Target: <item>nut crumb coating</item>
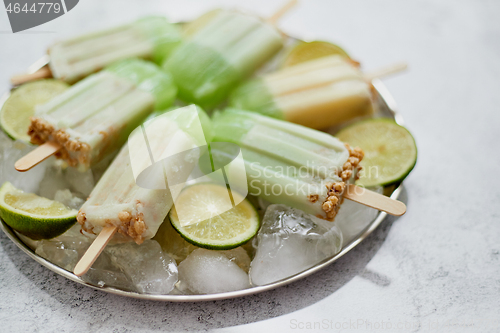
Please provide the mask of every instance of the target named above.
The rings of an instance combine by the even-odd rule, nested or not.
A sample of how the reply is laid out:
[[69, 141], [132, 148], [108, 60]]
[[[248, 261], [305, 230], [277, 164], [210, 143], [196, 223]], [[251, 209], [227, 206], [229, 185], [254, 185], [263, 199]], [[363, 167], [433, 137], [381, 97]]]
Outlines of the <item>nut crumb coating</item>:
[[[127, 211], [123, 211], [118, 214], [117, 219], [113, 219], [114, 224], [110, 221], [106, 221], [106, 225], [110, 226], [118, 226], [118, 232], [124, 235], [133, 239], [137, 244], [141, 244], [144, 240], [144, 237], [142, 236], [147, 228], [147, 226], [144, 220], [144, 217], [142, 213], [138, 213], [134, 216]], [[95, 234], [93, 226], [89, 223], [87, 223], [86, 214], [80, 211], [77, 216], [77, 221], [81, 226], [83, 231], [91, 234]], [[116, 225], [117, 221], [120, 225]]]
[[[354, 173], [357, 178], [357, 172], [362, 169], [359, 165], [364, 156], [364, 152], [358, 147], [352, 149], [348, 144], [344, 144], [349, 152], [349, 157], [338, 174], [338, 175], [343, 181], [325, 184], [328, 191], [327, 197], [323, 203], [322, 208], [325, 213], [328, 220], [333, 220], [335, 217], [343, 201], [343, 197], [342, 196], [346, 187], [346, 184], [353, 174]], [[313, 201], [309, 198], [310, 202], [315, 202], [317, 199]]]
[[55, 130], [54, 126], [43, 119], [38, 117], [30, 117], [30, 125], [28, 130], [28, 134], [31, 139], [31, 143], [41, 145], [47, 142], [53, 142], [57, 143], [62, 147], [55, 154], [56, 158], [65, 160], [69, 166], [76, 167], [79, 163], [87, 167], [90, 165], [90, 154], [91, 150], [90, 146], [86, 143], [71, 139], [69, 134], [64, 129]]

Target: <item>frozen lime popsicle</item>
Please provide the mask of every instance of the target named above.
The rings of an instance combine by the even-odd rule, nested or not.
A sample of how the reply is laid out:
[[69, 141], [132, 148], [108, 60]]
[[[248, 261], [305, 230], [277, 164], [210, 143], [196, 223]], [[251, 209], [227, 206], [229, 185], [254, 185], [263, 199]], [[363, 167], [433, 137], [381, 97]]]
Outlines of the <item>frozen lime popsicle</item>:
[[[363, 153], [359, 148], [352, 148], [329, 134], [284, 121], [275, 119], [252, 112], [230, 109], [214, 115], [213, 123], [215, 135], [214, 141], [231, 142], [240, 146], [244, 161], [249, 188], [249, 193], [259, 196], [275, 204], [285, 204], [322, 218], [330, 220], [334, 218], [342, 202], [342, 196], [347, 183], [356, 176]], [[228, 150], [211, 148], [214, 161], [224, 164], [234, 156], [234, 152]]]
[[180, 98], [207, 107], [213, 107], [222, 101], [233, 87], [253, 72], [276, 53], [282, 47], [283, 41], [281, 35], [273, 26], [255, 17], [235, 12], [221, 11], [216, 12], [203, 27], [194, 33], [189, 40], [185, 40], [173, 53], [169, 59], [165, 62], [164, 67], [171, 72], [178, 87]]
[[159, 64], [164, 60], [181, 41], [181, 34], [178, 27], [170, 23], [163, 17], [145, 17], [132, 23], [106, 30], [95, 32], [59, 42], [54, 45], [49, 49], [50, 59], [49, 65], [53, 76], [67, 82], [72, 83], [102, 69], [108, 65], [120, 60], [137, 57], [152, 60]]
[[31, 142], [39, 145], [49, 142], [61, 145], [55, 156], [66, 160], [69, 165], [84, 170], [122, 146], [133, 129], [140, 125], [154, 109], [165, 109], [171, 105], [176, 95], [176, 88], [169, 74], [163, 71], [153, 63], [137, 59], [132, 59], [115, 63], [104, 70], [79, 82], [62, 94], [37, 108], [35, 114], [31, 119], [29, 131]]
[[347, 59], [339, 55], [335, 55], [304, 62], [246, 82], [233, 91], [230, 97], [230, 105], [234, 107], [258, 112], [276, 118], [285, 120], [318, 129], [326, 128], [356, 117], [370, 115], [373, 111], [370, 85], [366, 82], [360, 70]]
[[[178, 185], [182, 185], [198, 162], [201, 150], [196, 148], [206, 146], [212, 137], [210, 118], [199, 108], [192, 105], [168, 112], [147, 121], [143, 125], [132, 132], [128, 141], [102, 177], [79, 212], [77, 219], [86, 232], [99, 234], [103, 227], [115, 226], [125, 238], [139, 243], [154, 236], [172, 206], [179, 189]], [[141, 187], [148, 183], [149, 187]]]

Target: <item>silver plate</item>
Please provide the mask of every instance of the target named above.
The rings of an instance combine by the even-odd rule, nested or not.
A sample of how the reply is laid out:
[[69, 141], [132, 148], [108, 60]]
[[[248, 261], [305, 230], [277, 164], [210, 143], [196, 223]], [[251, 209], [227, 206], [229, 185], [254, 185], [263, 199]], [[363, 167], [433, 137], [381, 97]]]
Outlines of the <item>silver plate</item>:
[[[277, 288], [288, 284], [306, 277], [331, 264], [343, 256], [355, 247], [366, 238], [380, 225], [387, 215], [385, 212], [379, 212], [375, 219], [362, 231], [353, 239], [344, 246], [341, 252], [330, 258], [324, 260], [312, 267], [302, 272], [273, 283], [267, 285], [254, 287], [247, 289], [229, 292], [215, 294], [197, 295], [160, 295], [140, 294], [136, 292], [125, 291], [110, 287], [100, 287], [87, 283], [72, 273], [61, 268], [43, 258], [38, 255], [21, 240], [17, 235], [4, 221], [0, 219], [0, 228], [20, 249], [37, 262], [58, 274], [68, 279], [83, 285], [99, 290], [118, 295], [140, 299], [176, 302], [188, 302], [203, 301], [227, 299], [250, 295]], [[378, 112], [380, 116], [393, 118], [398, 124], [402, 125], [403, 121], [402, 116], [398, 113], [395, 101], [383, 83], [378, 80], [373, 80], [372, 83], [378, 94]], [[39, 60], [28, 68], [28, 73], [35, 72], [48, 63], [48, 57], [44, 57]], [[394, 199], [398, 198], [403, 188], [402, 182], [389, 196]], [[7, 92], [0, 101], [0, 109], [9, 94]]]

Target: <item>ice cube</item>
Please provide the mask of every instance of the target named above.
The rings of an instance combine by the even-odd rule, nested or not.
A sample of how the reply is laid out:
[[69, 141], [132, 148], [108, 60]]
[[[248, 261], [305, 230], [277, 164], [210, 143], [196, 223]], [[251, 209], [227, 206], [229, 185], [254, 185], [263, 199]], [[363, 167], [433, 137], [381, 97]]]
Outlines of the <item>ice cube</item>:
[[54, 200], [59, 202], [70, 208], [78, 210], [83, 204], [84, 200], [78, 197], [73, 195], [69, 189], [64, 189], [66, 190], [59, 190], [55, 193]]
[[[165, 252], [175, 259], [178, 264], [184, 260], [191, 253], [195, 250], [201, 248], [184, 240], [176, 230], [172, 226], [167, 217], [164, 222], [160, 227], [157, 233], [153, 239], [157, 241]], [[239, 247], [234, 249], [223, 251], [219, 251], [232, 261], [233, 261], [246, 272], [248, 272], [251, 260], [245, 248]]]
[[13, 140], [6, 135], [3, 131], [0, 131], [0, 151], [2, 151], [8, 147], [12, 146]]
[[168, 216], [160, 227], [157, 233], [153, 239], [157, 241], [161, 246], [163, 250], [167, 253], [179, 263], [185, 259], [191, 252], [198, 248], [197, 246], [191, 244], [182, 238], [178, 232], [173, 228], [168, 218]]
[[208, 294], [225, 292], [245, 289], [250, 287], [248, 275], [233, 261], [220, 251], [213, 251], [199, 248], [194, 251], [184, 260], [179, 264], [179, 289], [185, 292], [187, 290], [197, 294]]
[[315, 265], [325, 259], [331, 257], [340, 251], [342, 246], [342, 234], [339, 228], [333, 223], [320, 219], [296, 209], [283, 205], [270, 205], [267, 210], [262, 222], [262, 226], [257, 236], [257, 250], [250, 269], [250, 279], [254, 285], [263, 285], [277, 281], [305, 270]]
[[91, 240], [83, 235], [79, 232], [80, 227], [79, 225], [75, 225], [63, 234], [55, 238], [48, 240], [43, 240], [38, 242], [35, 252], [42, 257], [62, 268], [72, 272], [79, 259], [84, 253], [90, 245]]
[[82, 280], [93, 285], [101, 287], [107, 286], [108, 287], [113, 287], [121, 290], [130, 291], [137, 291], [134, 284], [132, 282], [124, 273], [120, 268], [113, 264], [110, 255], [106, 252], [103, 251], [92, 266], [85, 275], [82, 276]]
[[355, 238], [374, 220], [378, 213], [378, 210], [371, 208], [349, 200], [345, 200], [335, 218], [336, 223], [343, 233], [344, 239], [344, 244], [347, 244]]
[[37, 250], [36, 249], [40, 241], [32, 239], [15, 231], [16, 234], [23, 243], [33, 250]]
[[147, 240], [139, 245], [133, 242], [109, 246], [105, 250], [110, 256], [111, 260], [114, 265], [120, 268], [134, 285], [138, 292], [150, 294], [167, 294], [173, 289], [178, 277], [177, 267], [175, 261], [167, 254], [163, 252], [158, 242], [151, 240]]
[[46, 169], [43, 179], [41, 180], [38, 193], [39, 195], [49, 199], [54, 200], [56, 192], [60, 190], [64, 190], [69, 188], [70, 184], [65, 179], [61, 161], [56, 161]]
[[50, 158], [36, 166], [30, 170], [22, 173], [15, 170], [14, 165], [16, 161], [34, 149], [35, 147], [19, 141], [11, 141], [4, 133], [0, 131], [0, 159], [1, 163], [0, 168], [0, 185], [7, 181], [11, 182], [15, 187], [26, 192], [35, 193], [38, 191], [41, 181], [45, 173], [45, 169], [54, 161], [54, 158]]
[[80, 241], [89, 241], [91, 242], [92, 240], [85, 236], [81, 233], [81, 226], [77, 223], [75, 223], [72, 227], [62, 234], [52, 239], [54, 241], [59, 241], [68, 242], [77, 240]]
[[75, 168], [69, 167], [65, 169], [64, 175], [66, 180], [70, 186], [72, 191], [81, 194], [86, 199], [90, 194], [95, 185], [93, 173], [90, 169], [84, 172], [82, 172]]
[[[335, 218], [336, 225], [341, 229], [343, 236], [343, 244], [346, 245], [354, 239], [375, 219], [379, 212], [378, 210], [369, 207], [349, 200], [344, 200]], [[383, 193], [383, 187], [378, 187], [376, 188], [371, 188], [369, 189], [378, 193]]]
[[68, 248], [61, 242], [55, 242], [46, 240], [42, 240], [39, 244], [36, 249], [35, 253], [51, 262], [56, 265], [66, 270], [71, 271], [73, 270], [79, 258], [78, 251], [74, 249]]
[[242, 246], [229, 250], [221, 251], [219, 251], [223, 254], [231, 261], [232, 261], [238, 265], [241, 269], [247, 273], [248, 273], [250, 266], [251, 260], [247, 252]]

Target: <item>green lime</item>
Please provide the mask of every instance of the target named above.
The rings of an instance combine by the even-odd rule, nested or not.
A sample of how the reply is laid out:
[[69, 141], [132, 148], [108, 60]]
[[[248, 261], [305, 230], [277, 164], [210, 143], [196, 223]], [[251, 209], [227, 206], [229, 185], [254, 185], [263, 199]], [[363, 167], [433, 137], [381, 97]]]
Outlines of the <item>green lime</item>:
[[339, 46], [328, 42], [320, 41], [314, 41], [310, 42], [302, 42], [295, 46], [289, 53], [283, 63], [281, 67], [287, 67], [291, 66], [308, 61], [327, 56], [336, 55], [340, 55], [345, 57], [350, 58], [348, 54]]
[[62, 203], [44, 198], [31, 193], [26, 193], [14, 187], [10, 182], [6, 182], [0, 189], [0, 217], [4, 220], [6, 224], [22, 234], [36, 240], [41, 239], [49, 239], [60, 235], [69, 229], [76, 221], [77, 211], [68, 208]]
[[341, 140], [353, 146], [357, 146], [364, 150], [365, 155], [361, 163], [363, 168], [360, 173], [360, 177], [356, 184], [367, 187], [379, 185], [387, 185], [402, 181], [410, 172], [416, 164], [417, 156], [417, 149], [415, 141], [410, 132], [405, 128], [399, 125], [392, 120], [384, 118], [377, 118], [358, 122], [340, 131], [336, 136]]
[[30, 122], [30, 117], [34, 114], [36, 106], [48, 102], [49, 100], [65, 91], [69, 86], [64, 82], [52, 79], [46, 79], [27, 83], [14, 90], [4, 104], [0, 112], [0, 125], [9, 137], [29, 142], [30, 138], [27, 133]]
[[[218, 185], [206, 183], [202, 183], [185, 188], [176, 199], [175, 204], [169, 215], [172, 226], [176, 229], [183, 238], [190, 243], [204, 248], [218, 250], [223, 250], [235, 248], [243, 244], [256, 235], [260, 226], [260, 222], [258, 214], [256, 210], [250, 202], [237, 193], [228, 191], [226, 187]], [[218, 210], [225, 205], [231, 207], [228, 194], [231, 193], [235, 202], [241, 202], [234, 207], [219, 214], [215, 213], [211, 214], [207, 212]], [[178, 211], [184, 212], [182, 216], [182, 224], [179, 220]], [[215, 215], [209, 218], [204, 219], [207, 214]]]

